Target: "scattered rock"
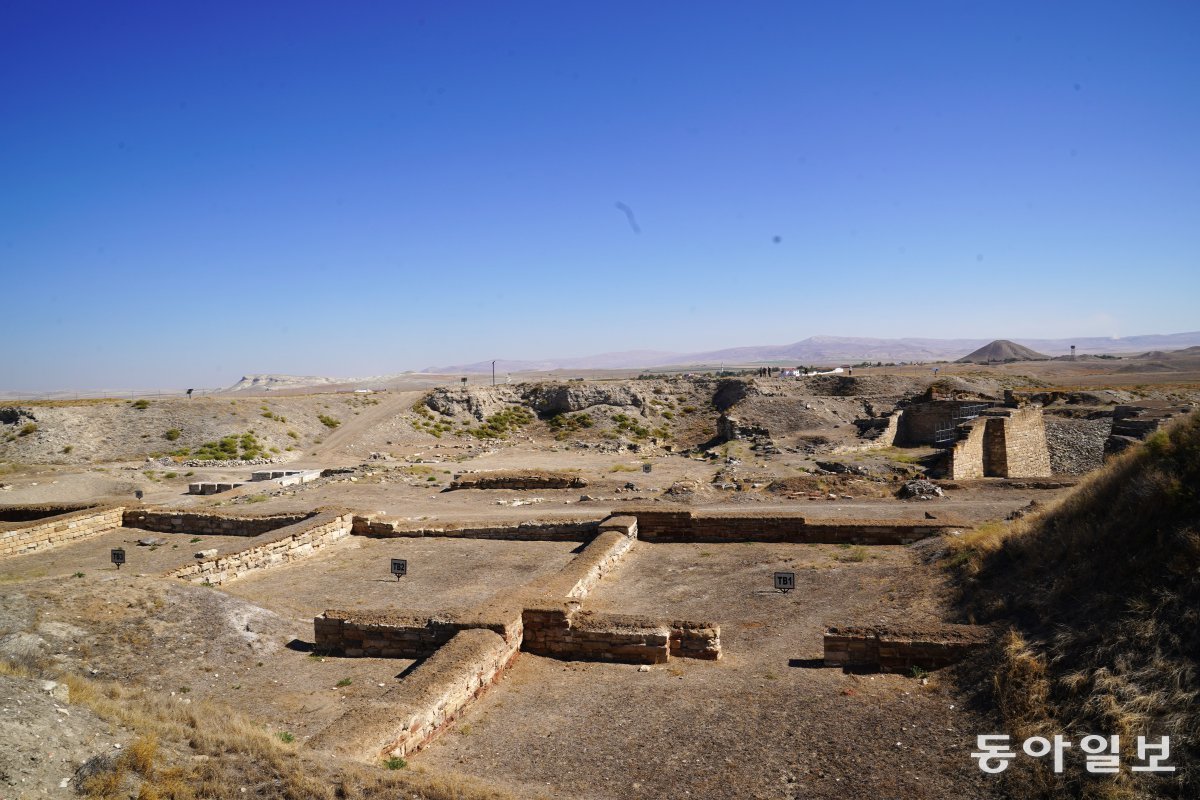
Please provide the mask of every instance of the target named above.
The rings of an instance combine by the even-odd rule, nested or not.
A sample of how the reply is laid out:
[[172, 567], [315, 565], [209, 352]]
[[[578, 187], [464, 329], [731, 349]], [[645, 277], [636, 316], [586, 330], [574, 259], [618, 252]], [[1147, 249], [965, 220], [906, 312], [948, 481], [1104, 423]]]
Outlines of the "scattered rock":
[[902, 499], [930, 499], [936, 497], [943, 497], [944, 493], [941, 487], [927, 480], [921, 479], [906, 481], [897, 492], [897, 496]]
[[154, 547], [161, 546], [166, 544], [166, 539], [151, 537], [146, 537], [137, 540], [137, 545], [139, 546]]
[[194, 555], [195, 558], [200, 559], [208, 558], [217, 555], [219, 549], [213, 548], [209, 549], [196, 552]]

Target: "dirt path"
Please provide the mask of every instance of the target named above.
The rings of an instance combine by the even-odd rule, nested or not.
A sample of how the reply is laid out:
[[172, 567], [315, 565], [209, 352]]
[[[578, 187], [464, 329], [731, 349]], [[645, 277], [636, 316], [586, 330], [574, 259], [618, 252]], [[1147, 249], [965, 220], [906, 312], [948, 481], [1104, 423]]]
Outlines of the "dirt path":
[[378, 405], [364, 405], [358, 413], [347, 418], [320, 443], [309, 448], [307, 456], [297, 462], [303, 465], [340, 466], [362, 462], [369, 453], [368, 447], [379, 442], [375, 430], [389, 420], [406, 411], [422, 396], [423, 392], [381, 393], [368, 397], [378, 401]]

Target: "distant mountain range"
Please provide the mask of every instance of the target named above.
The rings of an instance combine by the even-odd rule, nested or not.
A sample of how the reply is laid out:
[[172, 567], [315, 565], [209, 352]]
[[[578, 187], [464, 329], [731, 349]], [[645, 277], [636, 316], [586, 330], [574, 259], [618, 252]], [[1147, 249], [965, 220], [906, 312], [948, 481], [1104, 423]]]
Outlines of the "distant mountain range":
[[[503, 373], [561, 370], [642, 369], [697, 365], [741, 365], [776, 362], [800, 365], [826, 365], [845, 362], [854, 363], [865, 361], [901, 362], [957, 360], [990, 343], [990, 339], [945, 339], [913, 338], [885, 339], [850, 337], [815, 336], [791, 344], [750, 346], [691, 353], [652, 351], [629, 351], [560, 359], [526, 360], [497, 359], [495, 370]], [[1013, 339], [1014, 344], [1051, 356], [1070, 354], [1071, 345], [1076, 345], [1076, 354], [1135, 354], [1151, 350], [1171, 350], [1200, 345], [1200, 331], [1174, 334], [1119, 337], [1083, 337], [1072, 339]], [[424, 373], [441, 374], [484, 373], [492, 371], [492, 361], [427, 368]]]

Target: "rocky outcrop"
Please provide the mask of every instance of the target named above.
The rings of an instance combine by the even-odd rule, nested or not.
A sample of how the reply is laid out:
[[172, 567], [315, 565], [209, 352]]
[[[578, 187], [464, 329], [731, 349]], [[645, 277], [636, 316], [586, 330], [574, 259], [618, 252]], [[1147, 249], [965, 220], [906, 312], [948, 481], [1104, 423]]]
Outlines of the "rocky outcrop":
[[528, 406], [540, 415], [549, 416], [580, 411], [597, 405], [643, 408], [647, 401], [641, 392], [629, 386], [620, 384], [539, 384], [531, 387], [524, 392], [523, 399]]
[[521, 401], [514, 390], [509, 387], [492, 387], [446, 388], [436, 388], [425, 397], [424, 404], [433, 411], [446, 416], [454, 416], [468, 414], [481, 421], [494, 414], [504, 410], [512, 404]]

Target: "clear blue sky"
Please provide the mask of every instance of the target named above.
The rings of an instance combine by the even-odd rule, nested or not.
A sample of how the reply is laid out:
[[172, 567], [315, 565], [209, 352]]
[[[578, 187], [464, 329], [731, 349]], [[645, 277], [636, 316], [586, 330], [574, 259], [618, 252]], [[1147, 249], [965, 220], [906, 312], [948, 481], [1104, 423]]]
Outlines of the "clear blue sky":
[[1200, 6], [1196, 2], [472, 3], [74, 3], [7, 1], [0, 15], [0, 389], [226, 386], [248, 371], [361, 376], [483, 359], [564, 356], [640, 348], [686, 351], [794, 341], [814, 334], [1004, 338], [1165, 333], [1200, 329]]

